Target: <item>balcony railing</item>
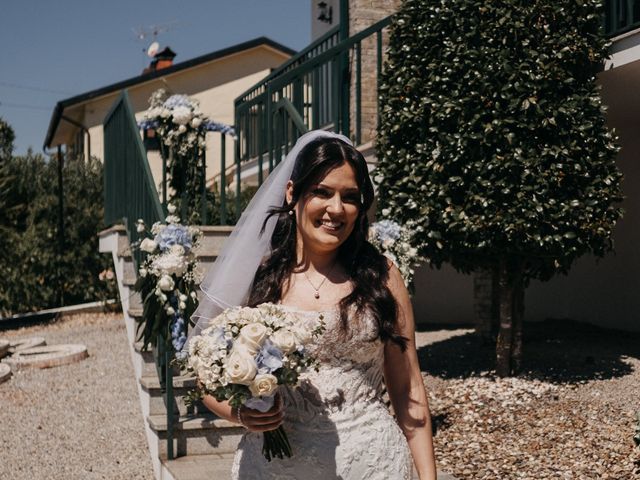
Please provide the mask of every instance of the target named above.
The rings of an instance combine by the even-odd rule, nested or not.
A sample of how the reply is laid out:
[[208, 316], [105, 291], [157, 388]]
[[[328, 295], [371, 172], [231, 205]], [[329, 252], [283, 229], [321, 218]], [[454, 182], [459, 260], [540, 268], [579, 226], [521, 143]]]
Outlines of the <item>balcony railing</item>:
[[[363, 138], [363, 85], [368, 81], [366, 95], [375, 103], [382, 66], [383, 34], [391, 22], [391, 17], [387, 17], [366, 29], [340, 41], [337, 36], [339, 32], [337, 27], [315, 42], [285, 65], [235, 100], [235, 125], [237, 136], [235, 157], [236, 163], [236, 198], [239, 192], [243, 167], [252, 162], [256, 163], [256, 183], [261, 184], [266, 170], [271, 171], [286, 154], [301, 134], [312, 129], [325, 129], [348, 134], [359, 145]], [[364, 55], [368, 55], [367, 68], [365, 73], [363, 66]]]
[[605, 14], [604, 25], [607, 36], [614, 37], [635, 29], [640, 29], [640, 0], [605, 0]]

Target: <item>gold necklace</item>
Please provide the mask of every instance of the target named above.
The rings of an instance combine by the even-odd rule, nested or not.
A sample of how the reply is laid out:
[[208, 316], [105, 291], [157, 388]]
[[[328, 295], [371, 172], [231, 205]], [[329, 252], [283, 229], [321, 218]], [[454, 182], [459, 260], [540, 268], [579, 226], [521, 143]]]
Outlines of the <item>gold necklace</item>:
[[314, 296], [315, 299], [319, 299], [320, 297], [319, 291], [323, 284], [324, 284], [328, 277], [332, 272], [337, 262], [335, 262], [327, 274], [323, 279], [320, 284], [316, 287], [310, 279], [305, 271], [302, 272], [308, 282], [312, 287], [315, 291]]

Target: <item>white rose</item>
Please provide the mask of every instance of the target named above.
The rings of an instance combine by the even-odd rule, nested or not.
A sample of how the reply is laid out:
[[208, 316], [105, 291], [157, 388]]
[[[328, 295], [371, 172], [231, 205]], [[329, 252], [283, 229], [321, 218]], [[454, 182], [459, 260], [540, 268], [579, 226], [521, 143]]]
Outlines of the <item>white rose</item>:
[[183, 256], [178, 256], [169, 252], [157, 257], [152, 264], [152, 268], [161, 273], [162, 274], [169, 275], [174, 274], [180, 277], [186, 272], [188, 265]]
[[240, 331], [238, 339], [241, 345], [245, 346], [247, 350], [255, 354], [261, 347], [267, 336], [267, 329], [263, 324], [257, 323], [251, 323], [244, 326]]
[[180, 125], [178, 128], [178, 132], [183, 133], [184, 133], [188, 130], [187, 129], [185, 125]]
[[178, 244], [177, 244], [170, 246], [170, 250], [171, 254], [178, 255], [176, 256], [181, 256], [185, 254], [185, 250], [183, 246]]
[[[192, 112], [188, 107], [184, 106], [179, 106], [174, 108], [172, 113], [173, 115], [173, 123], [177, 124], [181, 126], [184, 126], [191, 121], [192, 117]], [[186, 126], [185, 129], [186, 132]]]
[[189, 299], [188, 298], [187, 295], [183, 294], [180, 294], [179, 297], [180, 301], [185, 302]]
[[176, 311], [172, 308], [174, 307], [169, 306], [166, 310], [168, 315], [173, 315], [175, 312]]
[[194, 117], [191, 121], [191, 126], [194, 128], [198, 128], [202, 123], [202, 119], [198, 117]]
[[251, 385], [257, 373], [257, 365], [251, 354], [240, 349], [239, 350], [235, 350], [226, 358], [226, 366], [225, 377], [228, 382], [245, 385]]
[[249, 386], [249, 388], [253, 396], [269, 396], [276, 390], [277, 386], [277, 379], [274, 375], [270, 374], [258, 374], [253, 381]]
[[171, 112], [169, 109], [165, 108], [161, 108], [159, 112], [160, 116], [163, 118], [168, 118], [170, 115], [171, 117]]
[[175, 283], [171, 276], [167, 275], [163, 275], [159, 280], [158, 283], [158, 287], [163, 291], [171, 291], [174, 287]]
[[148, 272], [146, 268], [140, 268], [139, 271], [140, 276], [143, 278], [147, 276]]
[[296, 344], [297, 340], [295, 335], [290, 331], [286, 329], [281, 329], [276, 331], [271, 338], [272, 342], [284, 353], [290, 353], [296, 349]]
[[167, 209], [170, 214], [174, 214], [176, 211], [176, 206], [172, 204], [168, 204]]
[[185, 302], [181, 302], [179, 303], [179, 307], [181, 310], [185, 310], [186, 308], [186, 304]]
[[148, 238], [144, 238], [146, 239], [143, 239], [140, 245], [140, 249], [148, 253], [153, 253], [157, 247], [157, 245], [155, 241]]

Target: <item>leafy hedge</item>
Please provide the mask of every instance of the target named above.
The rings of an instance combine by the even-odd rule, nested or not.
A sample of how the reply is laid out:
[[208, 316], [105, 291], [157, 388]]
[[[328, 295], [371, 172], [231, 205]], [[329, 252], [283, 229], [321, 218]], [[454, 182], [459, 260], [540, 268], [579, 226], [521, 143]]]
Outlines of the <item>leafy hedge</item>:
[[505, 257], [525, 262], [525, 276], [545, 279], [560, 271], [566, 273], [577, 256], [590, 252], [600, 257], [612, 248], [611, 231], [623, 212], [617, 205], [622, 200], [621, 177], [614, 160], [618, 149], [607, 126], [595, 76], [607, 55], [607, 42], [601, 29], [602, 7], [600, 0], [553, 0], [488, 2], [484, 0], [405, 0], [393, 21], [388, 56], [381, 87], [381, 122], [377, 143], [379, 200], [384, 216], [401, 221], [416, 220], [423, 232], [417, 249], [437, 267], [446, 261], [463, 272]]
[[99, 253], [97, 233], [103, 228], [102, 191], [102, 164], [94, 158], [88, 162], [66, 159], [63, 172], [64, 186], [64, 223], [65, 233], [63, 254], [59, 256], [58, 229], [57, 162], [45, 160], [43, 156], [30, 151], [24, 156], [9, 156], [0, 162], [0, 237], [2, 244], [0, 251], [0, 315], [5, 316], [59, 306], [62, 300], [67, 305], [104, 299], [113, 289], [109, 281], [99, 279], [100, 273], [111, 266], [111, 259]]

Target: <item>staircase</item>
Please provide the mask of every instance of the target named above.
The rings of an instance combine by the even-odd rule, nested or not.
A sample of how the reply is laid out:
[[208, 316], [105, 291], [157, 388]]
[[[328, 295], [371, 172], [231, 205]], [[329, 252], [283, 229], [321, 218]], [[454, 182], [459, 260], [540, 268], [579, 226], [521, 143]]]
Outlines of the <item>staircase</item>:
[[[160, 384], [153, 351], [143, 351], [141, 343], [136, 341], [135, 335], [137, 324], [136, 319], [142, 316], [141, 296], [132, 290], [136, 280], [134, 262], [129, 250], [129, 243], [124, 226], [115, 226], [98, 234], [100, 251], [112, 255], [121, 301], [129, 346], [140, 402], [141, 412], [145, 420], [145, 429], [156, 480], [209, 480], [213, 478], [223, 480], [229, 478], [233, 456], [243, 429], [225, 420], [218, 418], [201, 405], [188, 408], [182, 398], [194, 385], [194, 380], [175, 373], [173, 384], [174, 398], [167, 400]], [[199, 227], [204, 233], [198, 255], [202, 269], [206, 269], [215, 259], [223, 242], [230, 232], [232, 227], [206, 227]], [[167, 403], [174, 414], [173, 431], [173, 450], [176, 458], [171, 460], [167, 458]]]

